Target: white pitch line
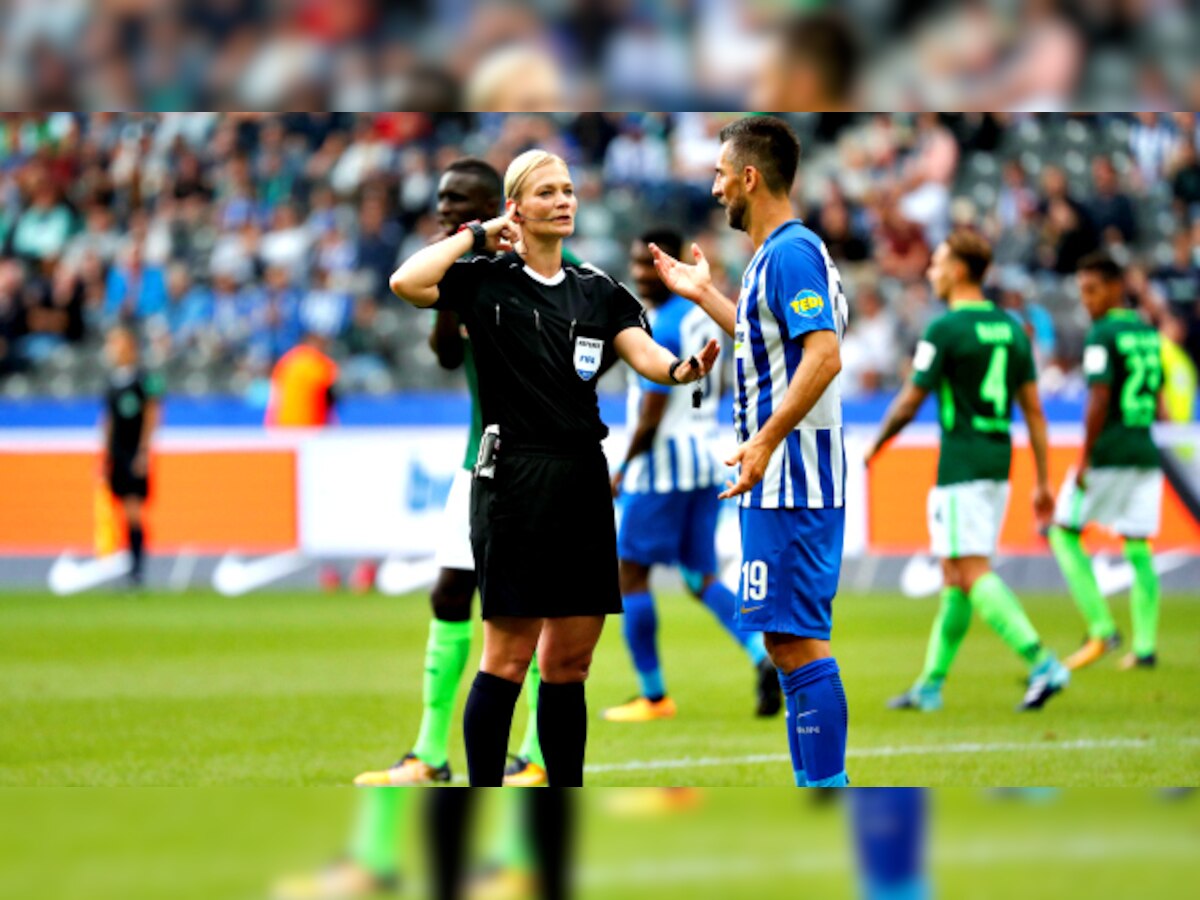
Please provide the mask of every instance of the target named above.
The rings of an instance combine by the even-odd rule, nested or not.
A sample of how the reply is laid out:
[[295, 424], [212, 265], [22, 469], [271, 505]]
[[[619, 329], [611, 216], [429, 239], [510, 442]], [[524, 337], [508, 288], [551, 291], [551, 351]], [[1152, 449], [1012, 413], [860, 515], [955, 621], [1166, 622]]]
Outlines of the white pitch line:
[[[849, 748], [847, 758], [874, 758], [923, 755], [952, 754], [956, 755], [995, 752], [1020, 752], [1046, 750], [1143, 749], [1153, 745], [1153, 741], [1138, 739], [1112, 739], [1098, 740], [1083, 739], [1063, 742], [977, 742], [934, 745], [892, 746], [857, 748]], [[759, 754], [736, 757], [707, 757], [655, 760], [589, 765], [585, 770], [592, 774], [615, 772], [708, 767], [731, 765], [788, 762], [791, 756], [784, 754]]]
[[[1153, 740], [1130, 738], [1114, 738], [1099, 740], [1089, 739], [1055, 742], [972, 742], [935, 745], [884, 746], [847, 749], [847, 758], [881, 758], [922, 755], [956, 755], [984, 753], [1024, 752], [1044, 750], [1063, 751], [1108, 749], [1147, 749], [1156, 745]], [[666, 770], [789, 762], [791, 757], [786, 754], [756, 754], [733, 757], [692, 757], [656, 760], [638, 760], [620, 763], [603, 763], [584, 766], [587, 774], [602, 774], [618, 772]], [[455, 781], [466, 781], [464, 776], [456, 776]], [[1182, 743], [1194, 743], [1186, 738]]]

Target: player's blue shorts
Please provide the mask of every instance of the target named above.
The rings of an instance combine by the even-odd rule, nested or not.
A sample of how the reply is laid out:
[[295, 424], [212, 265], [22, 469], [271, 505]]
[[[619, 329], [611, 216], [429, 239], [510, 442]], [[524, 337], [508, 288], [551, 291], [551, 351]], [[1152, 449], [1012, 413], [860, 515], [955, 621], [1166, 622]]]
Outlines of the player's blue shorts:
[[617, 542], [619, 559], [647, 566], [658, 565], [680, 565], [703, 575], [714, 574], [717, 570], [715, 535], [720, 502], [718, 496], [720, 489], [716, 486], [689, 491], [673, 491], [665, 493], [637, 493], [624, 495], [621, 521]]
[[844, 508], [820, 509], [776, 509], [742, 508], [740, 514], [743, 564], [740, 577], [737, 625], [740, 630], [769, 632], [823, 639], [830, 639], [832, 623], [832, 603], [837, 591], [842, 560], [845, 516]]

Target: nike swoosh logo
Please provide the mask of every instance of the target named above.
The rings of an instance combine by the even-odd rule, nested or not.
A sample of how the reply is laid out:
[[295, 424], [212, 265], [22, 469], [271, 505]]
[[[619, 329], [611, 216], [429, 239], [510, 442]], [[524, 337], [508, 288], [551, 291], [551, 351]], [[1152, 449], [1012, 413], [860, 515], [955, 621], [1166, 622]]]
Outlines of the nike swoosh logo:
[[764, 608], [766, 604], [762, 604], [757, 606], [751, 607], [745, 607], [743, 606], [740, 610], [742, 614], [747, 614]]
[[796, 716], [796, 720], [802, 719], [809, 716], [817, 714], [819, 710], [813, 709], [800, 714]]

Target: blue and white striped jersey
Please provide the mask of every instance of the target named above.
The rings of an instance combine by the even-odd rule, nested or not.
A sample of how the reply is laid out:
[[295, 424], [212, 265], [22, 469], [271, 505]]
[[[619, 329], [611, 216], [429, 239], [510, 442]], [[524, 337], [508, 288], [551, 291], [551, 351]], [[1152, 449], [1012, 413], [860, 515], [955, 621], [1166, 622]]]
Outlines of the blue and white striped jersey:
[[[630, 370], [627, 423], [631, 433], [636, 424], [644, 392], [667, 393], [668, 401], [651, 449], [630, 461], [622, 486], [624, 493], [634, 494], [697, 490], [722, 484], [726, 466], [715, 456], [714, 443], [718, 432], [719, 380], [715, 371], [703, 380], [703, 398], [699, 409], [692, 408], [693, 386], [672, 388], [649, 381]], [[684, 298], [674, 295], [658, 308], [647, 311], [655, 340], [682, 359], [699, 352], [711, 338], [721, 340], [721, 330], [706, 313]]]
[[[798, 220], [791, 220], [773, 231], [752, 258], [743, 276], [737, 305], [734, 354], [735, 377], [734, 422], [739, 444], [748, 441], [773, 413], [783, 397], [803, 357], [803, 336], [812, 331], [833, 330], [841, 342], [848, 318], [848, 307], [837, 268], [819, 237]], [[795, 430], [779, 445], [770, 460], [762, 482], [738, 498], [742, 507], [767, 508], [836, 508], [844, 506], [845, 468], [840, 377], [836, 378]]]

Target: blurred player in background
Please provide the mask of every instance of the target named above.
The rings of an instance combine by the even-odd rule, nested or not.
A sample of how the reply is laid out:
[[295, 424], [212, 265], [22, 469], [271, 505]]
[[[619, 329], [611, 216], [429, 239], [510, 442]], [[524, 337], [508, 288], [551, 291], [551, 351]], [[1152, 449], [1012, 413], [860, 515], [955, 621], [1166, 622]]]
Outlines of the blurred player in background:
[[[706, 606], [749, 655], [757, 671], [757, 716], [775, 716], [781, 706], [779, 681], [760, 634], [739, 632], [735, 626], [737, 599], [717, 577], [716, 531], [722, 468], [713, 450], [720, 393], [718, 377], [705, 378], [698, 407], [690, 391], [672, 390], [631, 374], [628, 422], [634, 427], [625, 460], [612, 477], [614, 497], [624, 496], [618, 542], [621, 589], [625, 613], [624, 634], [640, 681], [641, 695], [623, 705], [606, 710], [603, 717], [614, 722], [638, 722], [675, 717], [676, 705], [667, 693], [658, 655], [656, 609], [649, 582], [652, 565], [680, 566], [689, 591]], [[648, 314], [656, 339], [682, 359], [699, 352], [711, 339], [720, 339], [720, 328], [695, 305], [668, 290], [657, 273], [649, 245], [653, 243], [677, 259], [682, 249], [682, 235], [670, 229], [653, 229], [634, 241], [631, 250], [631, 274], [640, 299], [649, 307]]]
[[737, 480], [720, 497], [739, 497], [743, 554], [738, 627], [763, 633], [771, 659], [778, 669], [787, 707], [789, 746], [796, 786], [839, 787], [848, 783], [844, 765], [849, 714], [838, 666], [831, 652], [832, 605], [838, 586], [843, 551], [845, 474], [840, 383], [840, 348], [849, 312], [839, 273], [820, 238], [795, 217], [790, 198], [801, 151], [795, 133], [780, 118], [751, 116], [733, 122], [720, 131], [721, 146], [712, 193], [725, 209], [728, 224], [747, 233], [757, 249], [745, 272], [736, 304], [714, 286], [709, 266], [698, 245], [693, 244], [694, 265], [685, 265], [655, 246], [652, 250], [661, 278], [672, 291], [696, 303], [734, 339], [735, 423], [740, 447], [728, 464], [741, 466]]
[[890, 703], [891, 708], [935, 711], [942, 706], [942, 687], [970, 623], [973, 608], [1030, 667], [1027, 691], [1018, 709], [1037, 709], [1069, 683], [1069, 672], [1042, 643], [1016, 596], [990, 567], [1008, 500], [1012, 445], [1010, 433], [1013, 399], [1020, 405], [1027, 424], [1037, 472], [1034, 512], [1039, 524], [1047, 525], [1054, 505], [1048, 482], [1046, 425], [1039, 398], [1031, 346], [1024, 332], [1009, 315], [984, 299], [982, 284], [992, 257], [990, 244], [979, 234], [961, 229], [936, 248], [928, 274], [935, 293], [949, 304], [949, 311], [930, 324], [915, 353], [912, 379], [893, 402], [867, 457], [868, 464], [915, 416], [930, 392], [938, 392], [941, 438], [937, 485], [928, 498], [929, 528], [933, 551], [942, 561], [944, 584], [939, 613], [934, 623], [924, 669], [913, 688]]
[[338, 373], [337, 364], [326, 354], [326, 338], [316, 333], [309, 332], [304, 335], [300, 343], [282, 356], [276, 364], [271, 376], [271, 387], [265, 423], [269, 427], [322, 427], [332, 422], [337, 399], [335, 389]]
[[113, 496], [119, 500], [124, 512], [131, 563], [129, 580], [132, 587], [139, 588], [143, 581], [144, 547], [143, 507], [149, 494], [149, 463], [152, 438], [161, 418], [160, 404], [163, 388], [161, 377], [140, 368], [137, 337], [130, 327], [122, 325], [111, 329], [106, 337], [105, 354], [110, 367], [106, 405], [101, 425], [104, 436], [103, 469]]
[[1083, 646], [1066, 661], [1071, 669], [1086, 667], [1120, 645], [1120, 638], [1107, 603], [1098, 586], [1090, 559], [1081, 544], [1081, 531], [1091, 522], [1107, 525], [1123, 538], [1125, 555], [1134, 571], [1130, 600], [1133, 635], [1132, 652], [1122, 660], [1122, 668], [1155, 667], [1160, 588], [1149, 541], [1158, 533], [1164, 479], [1159, 454], [1150, 431], [1158, 410], [1163, 377], [1160, 335], [1135, 311], [1125, 307], [1125, 271], [1108, 255], [1099, 252], [1080, 261], [1077, 278], [1082, 303], [1094, 323], [1086, 338], [1082, 367], [1088, 383], [1084, 442], [1078, 461], [1060, 490], [1049, 537], [1057, 561], [1088, 628]]
[[[422, 720], [414, 748], [389, 770], [362, 773], [355, 781], [358, 786], [409, 785], [449, 782], [451, 777], [448, 761], [449, 730], [460, 683], [470, 650], [472, 601], [477, 581], [469, 529], [471, 470], [478, 455], [482, 427], [475, 362], [468, 338], [453, 311], [438, 311], [429, 342], [443, 368], [464, 367], [471, 403], [471, 426], [462, 468], [456, 474], [443, 516], [444, 530], [437, 559], [441, 569], [431, 595], [432, 617], [426, 649]], [[482, 160], [467, 158], [452, 163], [443, 174], [437, 191], [437, 213], [444, 236], [452, 235], [468, 222], [493, 218], [503, 205], [503, 185], [499, 172]], [[535, 717], [540, 674], [535, 659], [525, 680], [530, 713], [522, 746], [506, 770], [506, 783], [512, 786], [539, 786], [547, 781]]]

